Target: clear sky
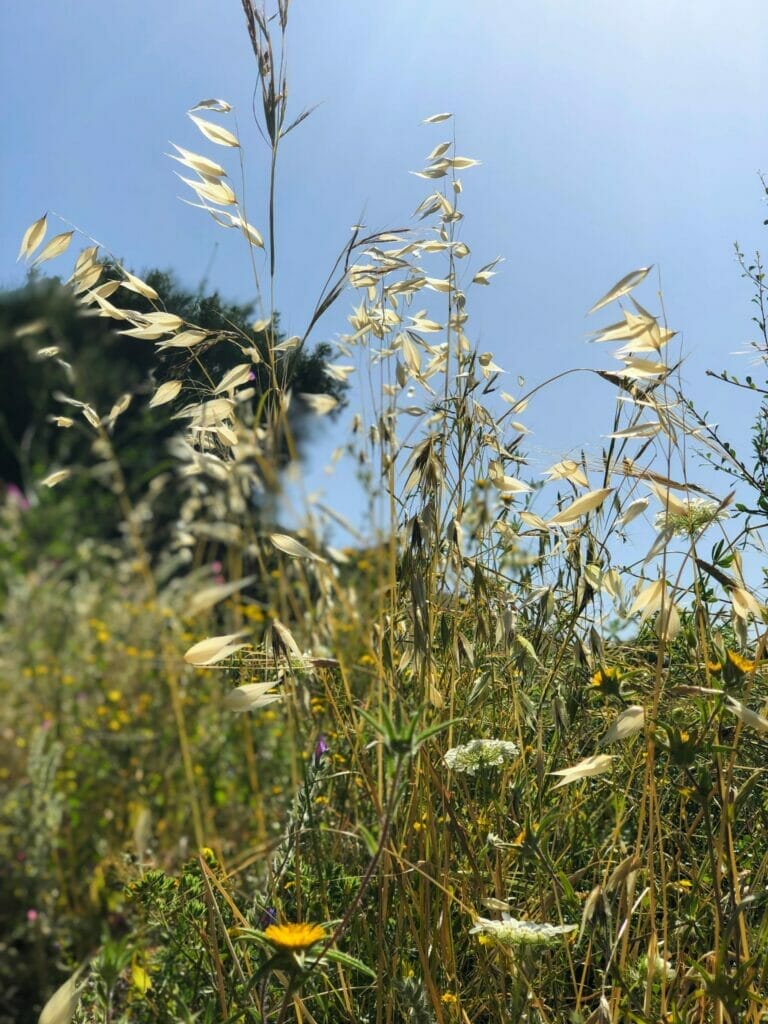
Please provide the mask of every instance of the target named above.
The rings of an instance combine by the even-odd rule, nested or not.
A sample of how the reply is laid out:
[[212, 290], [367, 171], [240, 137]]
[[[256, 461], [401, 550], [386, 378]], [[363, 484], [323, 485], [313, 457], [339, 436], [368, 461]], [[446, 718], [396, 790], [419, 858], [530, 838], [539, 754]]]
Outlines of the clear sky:
[[[749, 373], [746, 358], [731, 355], [753, 337], [749, 288], [740, 278], [731, 247], [737, 238], [748, 252], [764, 243], [766, 211], [757, 172], [767, 170], [768, 6], [763, 0], [645, 0], [632, 4], [606, 0], [397, 0], [365, 4], [355, 0], [295, 0], [291, 7], [289, 73], [294, 114], [317, 102], [321, 106], [285, 141], [280, 167], [278, 308], [286, 331], [300, 333], [332, 261], [361, 215], [372, 229], [407, 224], [426, 184], [410, 175], [444, 133], [418, 123], [440, 109], [454, 111], [458, 150], [483, 162], [464, 174], [463, 234], [478, 264], [503, 254], [497, 278], [472, 299], [470, 333], [510, 374], [510, 391], [520, 374], [531, 384], [572, 365], [611, 366], [609, 348], [586, 345], [586, 310], [614, 281], [633, 268], [653, 263], [657, 269], [637, 296], [651, 307], [660, 280], [669, 324], [681, 332], [689, 389], [735, 439], [746, 435], [755, 406], [704, 377], [706, 367]], [[0, 45], [1, 134], [0, 163], [0, 288], [20, 284], [24, 271], [14, 262], [23, 229], [46, 210], [61, 214], [112, 249], [136, 273], [155, 265], [172, 269], [194, 288], [210, 265], [209, 282], [232, 300], [252, 297], [249, 262], [237, 238], [176, 199], [183, 191], [166, 156], [170, 140], [220, 159], [226, 151], [204, 143], [184, 112], [202, 97], [222, 96], [235, 106], [247, 163], [250, 220], [263, 227], [266, 153], [249, 113], [256, 72], [238, 0], [138, 0], [110, 6], [101, 0], [4, 4]], [[613, 397], [609, 388], [572, 380], [546, 393], [526, 412], [535, 472], [609, 431]], [[322, 463], [349, 421], [346, 413], [310, 457], [310, 482], [323, 485]], [[344, 331], [352, 293], [314, 334], [318, 342]]]

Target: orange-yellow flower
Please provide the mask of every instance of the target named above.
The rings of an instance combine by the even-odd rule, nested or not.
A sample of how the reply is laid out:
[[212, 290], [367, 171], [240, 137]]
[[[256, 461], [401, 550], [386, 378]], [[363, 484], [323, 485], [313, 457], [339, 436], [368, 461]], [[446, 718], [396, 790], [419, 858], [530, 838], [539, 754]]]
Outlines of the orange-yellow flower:
[[707, 667], [710, 672], [716, 674], [724, 673], [726, 682], [739, 682], [745, 674], [754, 671], [757, 663], [732, 650], [726, 649], [724, 661], [707, 662]]
[[591, 677], [591, 686], [605, 694], [612, 695], [618, 695], [620, 691], [619, 689], [622, 678], [622, 673], [617, 667], [612, 666], [608, 667], [600, 667]]
[[727, 650], [726, 655], [730, 663], [740, 672], [745, 673], [753, 671], [755, 667], [755, 662], [744, 657], [738, 653], [731, 650]]
[[275, 949], [293, 952], [300, 952], [310, 948], [328, 936], [323, 926], [306, 923], [287, 923], [280, 925], [269, 925], [264, 932], [264, 936]]

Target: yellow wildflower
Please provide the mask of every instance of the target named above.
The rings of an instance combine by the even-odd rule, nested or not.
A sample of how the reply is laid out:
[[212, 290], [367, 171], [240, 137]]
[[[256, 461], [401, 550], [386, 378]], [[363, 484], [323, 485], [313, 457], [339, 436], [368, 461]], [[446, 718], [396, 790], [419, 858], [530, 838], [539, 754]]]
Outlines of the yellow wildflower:
[[745, 675], [755, 670], [757, 663], [733, 650], [727, 649], [723, 660], [712, 662], [707, 661], [706, 666], [710, 673], [718, 675], [722, 674], [725, 684], [739, 684]]
[[736, 652], [728, 650], [726, 656], [731, 665], [741, 673], [745, 673], [753, 671], [755, 667], [755, 662], [748, 659]]
[[615, 695], [619, 695], [619, 686], [622, 679], [622, 673], [617, 667], [600, 667], [591, 678], [591, 686], [606, 694]]
[[280, 925], [271, 925], [266, 928], [264, 935], [268, 942], [276, 949], [292, 952], [301, 952], [310, 948], [328, 936], [323, 926], [306, 923], [287, 923]]
[[603, 668], [601, 667], [595, 672], [591, 678], [591, 684], [596, 687], [599, 687], [603, 685], [605, 680], [619, 680], [621, 677], [619, 670], [615, 667], [609, 667]]

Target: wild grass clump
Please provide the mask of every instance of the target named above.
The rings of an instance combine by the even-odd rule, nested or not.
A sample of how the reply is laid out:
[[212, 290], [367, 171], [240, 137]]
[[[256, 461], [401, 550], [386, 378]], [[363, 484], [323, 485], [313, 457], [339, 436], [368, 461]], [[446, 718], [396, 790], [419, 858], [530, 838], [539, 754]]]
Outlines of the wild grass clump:
[[[136, 500], [128, 491], [110, 434], [132, 396], [96, 409], [73, 369], [58, 401], [91, 431], [100, 484], [112, 493], [123, 526], [117, 541], [4, 573], [3, 726], [9, 752], [0, 826], [11, 855], [4, 883], [6, 1021], [28, 1018], [51, 995], [41, 1020], [56, 1021], [438, 1022], [761, 1021], [768, 1011], [765, 823], [765, 613], [741, 566], [750, 528], [731, 543], [725, 530], [741, 523], [731, 495], [719, 499], [690, 478], [692, 453], [703, 443], [714, 457], [728, 456], [676, 385], [673, 331], [634, 297], [650, 268], [627, 275], [591, 308], [619, 310], [592, 340], [620, 344], [612, 370], [593, 371], [616, 396], [616, 410], [600, 465], [563, 458], [535, 484], [526, 465], [524, 413], [531, 395], [505, 393], [496, 357], [473, 347], [469, 300], [496, 273], [498, 259], [477, 266], [462, 231], [463, 174], [477, 164], [440, 135], [419, 175], [427, 183], [417, 229], [352, 236], [302, 337], [278, 339], [270, 299], [278, 271], [272, 226], [280, 141], [290, 129], [284, 48], [289, 3], [280, 0], [271, 20], [245, 0], [246, 23], [257, 61], [272, 183], [262, 236], [217, 158], [175, 147], [198, 203], [221, 225], [244, 235], [262, 308], [252, 332], [267, 336], [266, 351], [243, 331], [215, 333], [162, 308], [145, 283], [91, 246], [77, 259], [70, 283], [86, 310], [109, 319], [139, 343], [186, 351], [192, 367], [202, 346], [235, 345], [237, 364], [201, 390], [199, 373], [159, 384], [149, 405], [171, 404], [179, 426], [174, 475]], [[327, 372], [337, 382], [359, 377], [367, 390], [345, 446], [370, 488], [371, 534], [344, 550], [332, 544], [323, 509], [313, 508], [304, 529], [290, 534], [271, 522], [260, 496], [274, 487], [286, 450], [292, 452], [290, 358], [349, 287], [352, 312]], [[192, 119], [209, 143], [241, 153], [229, 104], [213, 99], [193, 107]], [[168, 545], [156, 549], [151, 506], [160, 486], [176, 488], [181, 510]], [[651, 532], [650, 544], [622, 564], [633, 519]], [[22, 513], [6, 502], [0, 543], [12, 548]], [[45, 218], [26, 234], [21, 254], [31, 258], [45, 240]], [[114, 304], [118, 288], [144, 297], [151, 313]], [[38, 260], [62, 253], [72, 237], [68, 231], [47, 244]], [[333, 395], [304, 396], [319, 416], [334, 409]], [[64, 488], [70, 467], [54, 467], [41, 486]], [[449, 113], [426, 118], [425, 131], [444, 132]]]

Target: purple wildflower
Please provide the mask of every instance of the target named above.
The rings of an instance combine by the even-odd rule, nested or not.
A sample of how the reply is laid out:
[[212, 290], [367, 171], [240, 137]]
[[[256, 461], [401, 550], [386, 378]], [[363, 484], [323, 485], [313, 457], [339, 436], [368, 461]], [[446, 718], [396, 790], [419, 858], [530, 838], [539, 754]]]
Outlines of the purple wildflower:
[[270, 925], [277, 923], [277, 916], [276, 909], [272, 907], [266, 907], [260, 918], [259, 927], [262, 931]]
[[329, 747], [325, 739], [324, 735], [321, 734], [317, 740], [314, 751], [314, 756], [315, 764], [319, 764], [325, 754], [329, 752]]

